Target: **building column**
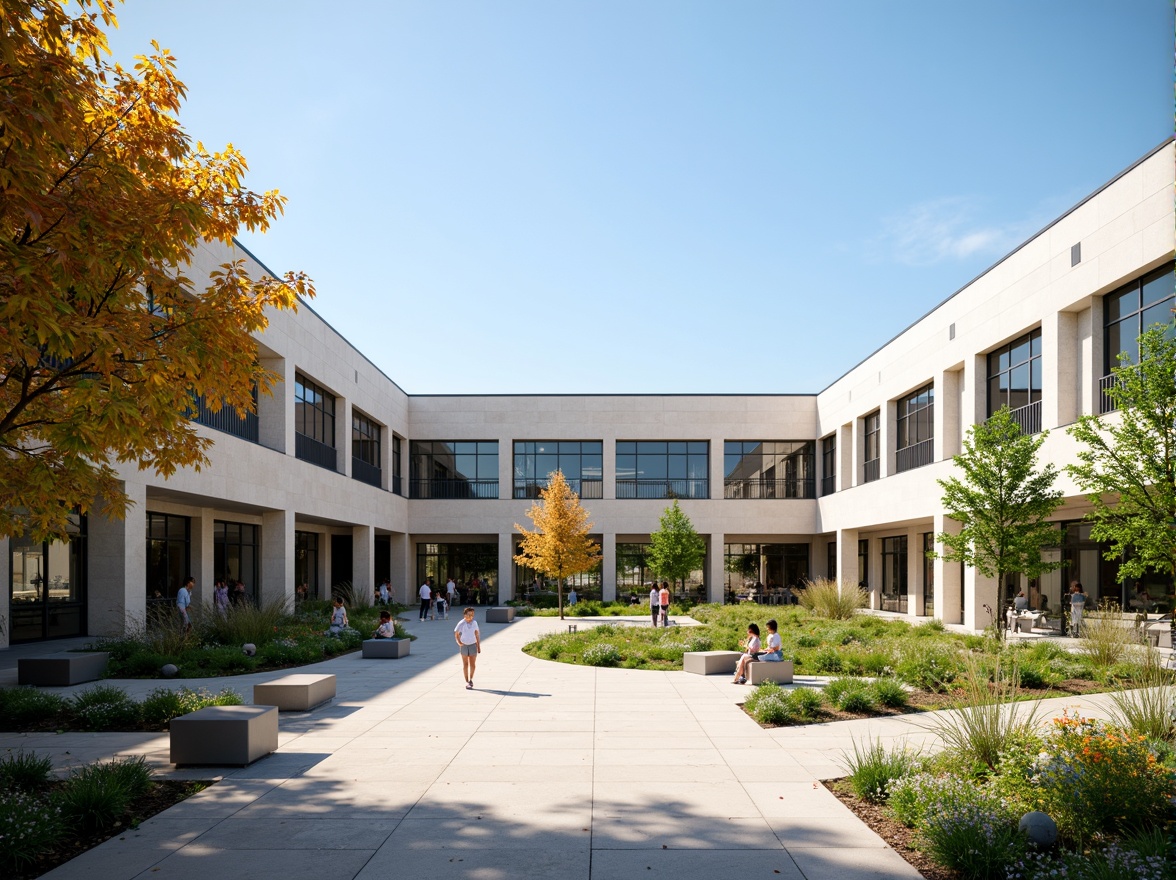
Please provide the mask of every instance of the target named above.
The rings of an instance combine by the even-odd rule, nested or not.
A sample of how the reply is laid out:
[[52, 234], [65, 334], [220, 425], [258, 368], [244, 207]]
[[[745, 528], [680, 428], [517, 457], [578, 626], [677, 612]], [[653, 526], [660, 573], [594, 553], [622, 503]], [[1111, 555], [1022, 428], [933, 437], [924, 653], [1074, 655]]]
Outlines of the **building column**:
[[962, 379], [962, 370], [948, 370], [939, 374], [935, 388], [934, 423], [934, 460], [938, 461], [950, 459], [962, 451], [960, 427], [960, 403]]
[[858, 531], [854, 529], [838, 529], [836, 533], [837, 555], [837, 570], [835, 576], [839, 584], [852, 586], [858, 584], [861, 578], [858, 568]]
[[712, 533], [708, 538], [707, 570], [706, 574], [707, 598], [708, 602], [722, 604], [724, 600], [725, 582], [725, 549], [726, 539], [724, 533]]
[[260, 365], [275, 373], [277, 377], [270, 394], [258, 393], [258, 404], [259, 441], [262, 446], [286, 454], [293, 455], [295, 450], [294, 431], [294, 396], [295, 370], [293, 361], [279, 357], [260, 357]]
[[294, 545], [295, 515], [292, 510], [278, 510], [262, 513], [262, 536], [260, 602], [263, 606], [271, 602], [285, 601], [291, 609], [294, 602], [294, 564], [295, 558]]
[[863, 473], [865, 458], [865, 419], [860, 417], [855, 419], [852, 424], [852, 449], [851, 478], [846, 488], [850, 486], [858, 486], [864, 484]]
[[392, 533], [391, 538], [391, 572], [394, 600], [401, 604], [412, 606], [416, 587], [419, 585], [414, 584], [415, 574], [410, 568], [409, 537], [406, 533]]
[[602, 601], [607, 602], [615, 601], [617, 593], [616, 574], [616, 533], [604, 533], [601, 537], [601, 573]]
[[962, 430], [966, 433], [967, 428], [987, 420], [987, 361], [985, 355], [976, 355], [965, 360], [965, 365], [960, 400]]
[[1059, 312], [1043, 317], [1041, 359], [1042, 367], [1042, 428], [1047, 430], [1070, 424], [1076, 420], [1082, 379], [1081, 372], [1081, 348], [1078, 336], [1078, 317], [1076, 313]]
[[131, 503], [123, 520], [108, 519], [97, 513], [90, 514], [87, 524], [88, 587], [87, 608], [89, 635], [123, 635], [129, 628], [146, 623], [146, 483], [124, 482], [123, 489]]
[[[942, 557], [945, 547], [940, 541], [936, 540], [933, 546], [937, 554], [933, 562], [935, 615], [945, 623], [959, 624], [963, 623], [961, 615], [963, 585], [961, 575], [961, 565], [957, 562], [949, 562]], [[961, 528], [959, 523], [942, 513], [935, 513], [933, 520], [933, 528], [936, 536], [943, 533], [958, 534]]]
[[[11, 622], [11, 545], [9, 537], [0, 536], [0, 621]], [[10, 644], [10, 626], [0, 626], [0, 650], [8, 648]]]
[[1079, 374], [1077, 378], [1079, 391], [1079, 414], [1100, 414], [1101, 402], [1100, 381], [1106, 369], [1104, 335], [1104, 297], [1093, 297], [1089, 308], [1080, 313], [1076, 319], [1076, 335], [1079, 354]]
[[909, 527], [907, 535], [907, 595], [908, 617], [922, 617], [925, 613], [924, 609], [923, 568], [922, 531], [920, 527]]
[[879, 407], [880, 421], [879, 449], [880, 451], [879, 480], [897, 473], [896, 461], [897, 453], [897, 400], [887, 400]]
[[211, 606], [216, 578], [222, 574], [215, 571], [215, 514], [210, 508], [201, 508], [196, 516], [191, 517], [191, 575], [196, 579], [197, 593], [193, 598], [197, 603]]
[[836, 491], [844, 491], [855, 485], [855, 462], [856, 458], [854, 428], [856, 422], [841, 426], [838, 430], [838, 437], [836, 454], [837, 458], [835, 485]]
[[964, 576], [964, 626], [976, 630], [982, 630], [1002, 615], [998, 596], [997, 579], [983, 576], [975, 568], [965, 567]]
[[336, 451], [336, 470], [348, 477], [352, 476], [351, 436], [353, 422], [352, 401], [349, 397], [337, 396], [336, 401], [336, 412], [338, 416], [335, 422], [335, 433], [334, 444]]
[[515, 597], [513, 547], [514, 537], [516, 533], [511, 531], [499, 534], [498, 539], [498, 603], [502, 604]]
[[[374, 528], [369, 525], [353, 525], [352, 530], [352, 596], [365, 595], [370, 599], [374, 599], [375, 583], [375, 535]], [[350, 468], [350, 455], [347, 459]]]

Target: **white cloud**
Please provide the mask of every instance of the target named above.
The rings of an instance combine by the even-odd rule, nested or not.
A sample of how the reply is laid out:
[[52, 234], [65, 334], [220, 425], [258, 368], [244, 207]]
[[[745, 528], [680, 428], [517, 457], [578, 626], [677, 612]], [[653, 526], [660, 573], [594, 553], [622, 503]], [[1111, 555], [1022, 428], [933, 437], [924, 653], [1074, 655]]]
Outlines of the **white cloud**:
[[872, 242], [871, 251], [881, 258], [913, 266], [925, 266], [952, 260], [962, 260], [977, 256], [999, 257], [1010, 251], [1033, 233], [1036, 227], [1029, 220], [999, 225], [987, 224], [977, 219], [980, 209], [980, 200], [964, 197], [952, 197], [918, 203], [900, 213], [882, 218], [880, 235]]

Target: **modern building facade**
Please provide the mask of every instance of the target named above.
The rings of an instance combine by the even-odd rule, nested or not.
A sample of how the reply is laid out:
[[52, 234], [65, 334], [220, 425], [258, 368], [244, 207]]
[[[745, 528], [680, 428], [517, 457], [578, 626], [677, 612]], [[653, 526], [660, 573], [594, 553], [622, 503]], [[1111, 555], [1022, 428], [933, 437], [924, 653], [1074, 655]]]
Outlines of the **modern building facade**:
[[[128, 468], [121, 476], [134, 506], [124, 522], [79, 516], [69, 543], [39, 544], [0, 538], [0, 612], [8, 622], [0, 644], [117, 631], [144, 617], [151, 603], [168, 603], [189, 572], [198, 580], [197, 599], [209, 600], [215, 578], [241, 580], [254, 600], [325, 594], [343, 581], [365, 590], [390, 577], [397, 597], [408, 601], [424, 577], [480, 577], [501, 602], [524, 591], [535, 574], [514, 564], [519, 523], [551, 471], [560, 467], [588, 507], [604, 555], [600, 570], [580, 578], [579, 589], [611, 598], [628, 595], [648, 579], [642, 553], [663, 509], [675, 498], [707, 541], [707, 560], [687, 586], [718, 602], [754, 583], [796, 584], [811, 576], [835, 576], [867, 584], [873, 607], [980, 628], [1008, 590], [1024, 587], [1057, 608], [1064, 581], [1077, 576], [1095, 596], [1123, 597], [1114, 570], [1080, 521], [1088, 504], [1065, 475], [1057, 546], [1044, 549], [1067, 566], [1037, 582], [999, 585], [962, 566], [928, 558], [936, 533], [953, 527], [940, 508], [937, 480], [950, 474], [968, 428], [1008, 404], [1027, 432], [1050, 431], [1041, 458], [1061, 465], [1074, 460], [1075, 445], [1063, 429], [1081, 414], [1108, 411], [1104, 388], [1119, 351], [1131, 352], [1142, 327], [1172, 319], [1175, 149], [1169, 140], [949, 297], [818, 394], [736, 395], [408, 395], [307, 307], [274, 315], [258, 340], [260, 360], [282, 378], [273, 395], [260, 397], [256, 417], [200, 411], [198, 430], [215, 439], [208, 467], [160, 479]], [[231, 257], [210, 245], [199, 252], [194, 278]], [[1155, 582], [1148, 591], [1173, 602], [1171, 583]]]

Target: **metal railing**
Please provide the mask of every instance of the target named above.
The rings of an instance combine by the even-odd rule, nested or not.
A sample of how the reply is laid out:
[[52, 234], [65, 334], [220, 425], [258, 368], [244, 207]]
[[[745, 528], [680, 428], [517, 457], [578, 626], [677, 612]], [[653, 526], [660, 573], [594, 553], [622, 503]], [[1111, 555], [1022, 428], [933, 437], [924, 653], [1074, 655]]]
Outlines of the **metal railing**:
[[822, 477], [821, 484], [821, 495], [824, 496], [832, 494], [836, 491], [836, 475], [831, 475]]
[[1116, 384], [1116, 377], [1113, 373], [1102, 377], [1099, 381], [1099, 414], [1105, 414], [1117, 411], [1117, 405], [1114, 399], [1108, 394], [1108, 390]]
[[878, 480], [880, 471], [880, 462], [878, 458], [864, 462], [863, 467], [863, 475], [862, 482], [866, 483]]
[[382, 472], [380, 468], [372, 465], [368, 462], [354, 456], [352, 458], [352, 478], [379, 488], [382, 483]]
[[498, 479], [473, 480], [460, 478], [456, 479], [437, 479], [418, 479], [410, 480], [410, 498], [419, 499], [454, 500], [485, 499], [498, 499]]
[[337, 452], [335, 448], [305, 435], [296, 432], [295, 454], [297, 458], [327, 469], [337, 471]]
[[689, 498], [704, 499], [709, 497], [708, 479], [616, 479], [616, 499], [662, 499]]
[[724, 481], [724, 497], [728, 499], [791, 499], [800, 498], [807, 499], [815, 497], [814, 479], [761, 479], [733, 479]]
[[202, 425], [254, 443], [259, 443], [259, 428], [258, 417], [256, 413], [239, 414], [235, 408], [223, 405], [215, 414], [208, 408], [202, 396], [193, 396], [191, 419]]
[[[603, 499], [603, 479], [567, 479], [566, 481], [570, 488], [582, 499]], [[546, 490], [549, 481], [529, 480], [514, 480], [513, 497], [517, 499], [538, 499], [541, 491]]]
[[1010, 415], [1020, 428], [1023, 435], [1030, 435], [1040, 433], [1042, 428], [1042, 408], [1041, 401], [1037, 401], [1010, 411]]
[[930, 464], [933, 460], [934, 448], [933, 438], [927, 439], [903, 448], [896, 451], [896, 472], [900, 473]]

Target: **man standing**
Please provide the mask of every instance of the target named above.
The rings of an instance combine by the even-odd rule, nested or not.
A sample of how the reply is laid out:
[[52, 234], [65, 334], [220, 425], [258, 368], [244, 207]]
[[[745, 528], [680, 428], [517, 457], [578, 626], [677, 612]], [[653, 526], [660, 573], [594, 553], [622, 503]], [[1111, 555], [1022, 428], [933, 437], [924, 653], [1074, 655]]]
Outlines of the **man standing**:
[[426, 577], [426, 581], [421, 586], [419, 590], [419, 596], [421, 601], [420, 608], [420, 621], [425, 621], [426, 615], [430, 613], [432, 604], [432, 600], [431, 579]]
[[176, 601], [176, 605], [183, 629], [185, 633], [190, 632], [191, 628], [191, 623], [188, 610], [192, 600], [192, 591], [195, 587], [195, 582], [193, 576], [188, 576], [177, 593]]

